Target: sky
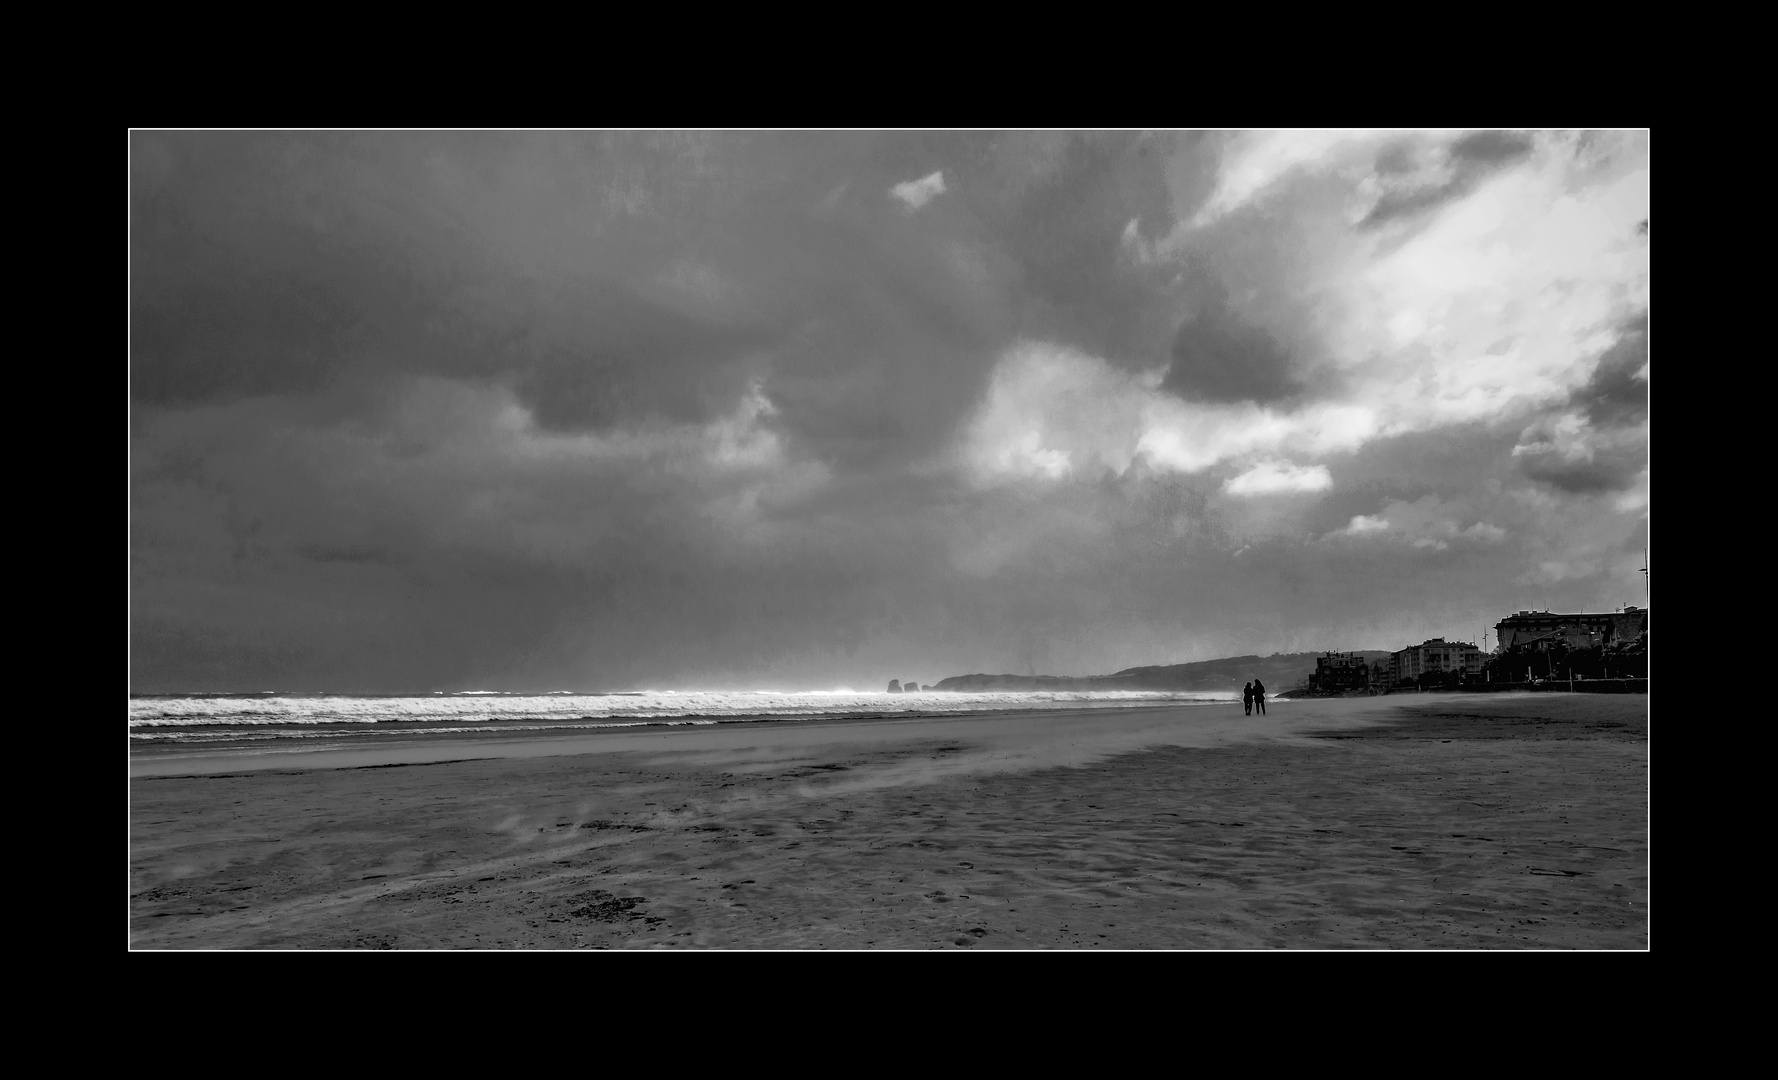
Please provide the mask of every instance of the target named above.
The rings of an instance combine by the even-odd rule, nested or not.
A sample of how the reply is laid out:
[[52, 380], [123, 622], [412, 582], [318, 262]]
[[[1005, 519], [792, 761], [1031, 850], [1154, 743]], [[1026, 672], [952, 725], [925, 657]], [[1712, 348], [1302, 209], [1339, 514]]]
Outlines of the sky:
[[1648, 132], [1267, 130], [1246, 132], [133, 132], [130, 137], [130, 685], [133, 693], [860, 688], [974, 672], [1085, 674], [1254, 653], [1399, 648], [1436, 636], [1475, 642], [1516, 609], [1601, 610], [1644, 602], [1648, 509]]

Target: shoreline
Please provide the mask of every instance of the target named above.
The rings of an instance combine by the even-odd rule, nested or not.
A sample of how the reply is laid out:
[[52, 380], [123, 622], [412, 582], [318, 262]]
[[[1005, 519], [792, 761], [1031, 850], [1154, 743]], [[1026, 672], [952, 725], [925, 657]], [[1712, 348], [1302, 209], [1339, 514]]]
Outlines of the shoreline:
[[[559, 727], [532, 731], [495, 729], [438, 734], [391, 733], [380, 740], [378, 733], [352, 734], [352, 745], [288, 746], [270, 738], [261, 745], [226, 746], [212, 751], [194, 743], [131, 748], [130, 778], [359, 767], [515, 757], [534, 758], [695, 747], [705, 735], [713, 748], [771, 738], [811, 744], [844, 744], [881, 737], [893, 740], [920, 731], [928, 734], [994, 738], [1011, 728], [1017, 738], [1063, 725], [1104, 723], [1108, 730], [1123, 729], [1163, 740], [1264, 734], [1254, 723], [1264, 717], [1241, 718], [1252, 731], [1230, 729], [1229, 702], [1041, 709], [986, 709], [972, 712], [894, 713], [823, 716], [784, 715], [699, 722], [674, 718], [651, 722]], [[1187, 728], [1157, 732], [1155, 722], [1163, 718], [1184, 723]]]
[[136, 777], [131, 783], [131, 947], [146, 949], [565, 948], [1122, 949], [1647, 948], [1646, 696], [1432, 694], [1343, 701], [1296, 700], [1267, 717], [1244, 717], [1237, 708], [1122, 710], [838, 722], [768, 722], [595, 735], [596, 747], [502, 748], [502, 756]]

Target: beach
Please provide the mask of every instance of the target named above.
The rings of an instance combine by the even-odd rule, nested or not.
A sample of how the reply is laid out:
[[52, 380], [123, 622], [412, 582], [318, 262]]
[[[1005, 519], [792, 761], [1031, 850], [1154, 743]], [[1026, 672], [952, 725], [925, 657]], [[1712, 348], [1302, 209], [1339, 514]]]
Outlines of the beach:
[[1272, 703], [1268, 715], [1248, 717], [1235, 705], [681, 727], [301, 756], [142, 762], [130, 776], [130, 946], [135, 949], [1578, 949], [1639, 950], [1648, 948], [1647, 696], [1545, 694], [1421, 694]]

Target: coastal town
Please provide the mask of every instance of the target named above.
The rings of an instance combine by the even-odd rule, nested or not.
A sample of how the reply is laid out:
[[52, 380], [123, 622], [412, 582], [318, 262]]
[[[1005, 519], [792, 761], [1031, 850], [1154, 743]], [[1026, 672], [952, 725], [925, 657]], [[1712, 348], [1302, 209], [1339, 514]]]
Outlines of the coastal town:
[[1230, 691], [1257, 679], [1276, 688], [1286, 698], [1329, 697], [1437, 690], [1495, 691], [1512, 689], [1647, 693], [1648, 608], [1628, 605], [1606, 612], [1517, 611], [1494, 624], [1492, 650], [1473, 642], [1434, 637], [1395, 651], [1368, 650], [1240, 656], [1180, 664], [1131, 668], [1107, 675], [977, 674], [951, 676], [929, 685], [914, 679], [888, 681], [888, 693], [953, 692], [1156, 692]]
[[1559, 688], [1600, 692], [1647, 692], [1648, 608], [1629, 605], [1607, 612], [1554, 612], [1546, 610], [1519, 610], [1494, 625], [1496, 645], [1490, 652], [1475, 643], [1432, 638], [1385, 655], [1362, 652], [1328, 652], [1316, 659], [1316, 669], [1294, 696], [1327, 696], [1415, 689]]

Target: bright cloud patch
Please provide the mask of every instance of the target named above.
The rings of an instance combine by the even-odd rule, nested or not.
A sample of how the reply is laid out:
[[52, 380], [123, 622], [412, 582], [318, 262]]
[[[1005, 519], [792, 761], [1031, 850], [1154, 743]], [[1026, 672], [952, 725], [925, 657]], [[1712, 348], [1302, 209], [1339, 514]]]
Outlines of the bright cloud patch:
[[[1305, 363], [1324, 368], [1329, 392], [1317, 400], [1275, 404], [1189, 401], [1161, 391], [1161, 380], [1120, 370], [1097, 358], [1030, 342], [1009, 352], [996, 370], [987, 409], [998, 419], [975, 430], [991, 443], [976, 454], [1005, 462], [988, 472], [1070, 475], [1097, 463], [1121, 472], [1138, 455], [1166, 471], [1197, 472], [1234, 459], [1309, 458], [1355, 449], [1373, 439], [1474, 423], [1525, 422], [1586, 386], [1630, 313], [1647, 305], [1648, 245], [1636, 225], [1648, 215], [1649, 175], [1645, 159], [1625, 148], [1620, 163], [1606, 170], [1566, 136], [1533, 139], [1514, 166], [1450, 189], [1447, 199], [1399, 219], [1414, 226], [1405, 236], [1386, 227], [1360, 233], [1342, 224], [1338, 243], [1307, 244], [1322, 234], [1299, 222], [1306, 248], [1287, 273], [1314, 331]], [[1251, 168], [1238, 166], [1224, 178], [1235, 207], [1313, 158], [1324, 169], [1356, 154], [1377, 151], [1359, 135], [1341, 133], [1330, 143], [1255, 143]], [[1560, 426], [1528, 439], [1521, 453], [1570, 463], [1599, 437]], [[1626, 472], [1621, 465], [1582, 472], [1552, 464], [1543, 467], [1570, 488], [1608, 486]], [[1187, 227], [1153, 248], [1126, 225], [1122, 245], [1138, 263], [1154, 259], [1192, 232]], [[1038, 469], [1033, 452], [1067, 450], [1069, 466]], [[1047, 397], [1039, 386], [1062, 378], [1078, 387], [1072, 397]], [[1081, 418], [1068, 415], [1081, 402], [1091, 403]]]
[[1270, 279], [1267, 288], [1249, 292], [1250, 321], [1285, 331], [1298, 320], [1299, 376], [1315, 366], [1334, 372], [1340, 405], [1362, 407], [1372, 434], [1402, 434], [1479, 421], [1526, 419], [1587, 384], [1626, 317], [1647, 305], [1649, 176], [1645, 137], [1638, 134], [1311, 132], [1277, 132], [1232, 135], [1224, 152], [1215, 192], [1194, 218], [1151, 246], [1126, 227], [1122, 247], [1135, 262], [1201, 259], [1200, 252], [1257, 230], [1291, 258], [1280, 265], [1256, 259], [1228, 281]]
[[1331, 487], [1331, 476], [1324, 466], [1301, 467], [1285, 463], [1268, 462], [1257, 466], [1231, 479], [1224, 487], [1230, 494], [1249, 496], [1256, 495], [1323, 491]]
[[1613, 507], [1621, 513], [1634, 513], [1640, 511], [1646, 512], [1649, 504], [1649, 471], [1645, 469], [1638, 473], [1631, 488], [1617, 496]]
[[[1262, 265], [1280, 279], [1270, 290], [1301, 309], [1290, 317], [1262, 290], [1230, 291], [1252, 307], [1241, 316], [1262, 326], [1268, 315], [1300, 321], [1292, 350], [1302, 383], [1322, 392], [1268, 401], [1193, 400], [1174, 392], [1171, 370], [1133, 371], [1076, 349], [1027, 340], [1004, 353], [962, 438], [962, 464], [977, 483], [1078, 481], [1143, 467], [1183, 475], [1230, 467], [1227, 496], [1329, 490], [1326, 458], [1386, 438], [1461, 426], [1515, 424], [1525, 430], [1515, 455], [1528, 476], [1571, 492], [1623, 491], [1646, 464], [1646, 426], [1602, 431], [1575, 409], [1634, 312], [1647, 304], [1648, 279], [1646, 146], [1635, 133], [1588, 139], [1561, 133], [1340, 133], [1235, 135], [1225, 153], [1216, 191], [1200, 218], [1151, 243], [1142, 236], [1139, 219], [1125, 218], [1120, 247], [1140, 267], [1184, 257], [1193, 244], [1215, 246], [1246, 226], [1272, 230], [1274, 244], [1294, 252], [1289, 266]], [[1499, 543], [1506, 532], [1466, 506], [1408, 504], [1359, 518], [1338, 536], [1375, 536], [1427, 546]], [[936, 176], [898, 186], [910, 208], [943, 178]], [[1262, 201], [1269, 209], [1265, 223], [1230, 224]], [[1632, 495], [1620, 509], [1633, 513], [1645, 505]]]
[[1648, 213], [1649, 175], [1645, 166], [1601, 182], [1574, 165], [1572, 146], [1556, 143], [1541, 147], [1526, 167], [1501, 174], [1450, 204], [1408, 242], [1356, 250], [1328, 287], [1344, 314], [1328, 338], [1341, 365], [1363, 372], [1367, 399], [1375, 403], [1388, 426], [1406, 431], [1507, 415], [1562, 399], [1589, 379], [1596, 359], [1617, 337], [1609, 328], [1629, 310], [1647, 303], [1648, 249], [1635, 224]]
[[1434, 496], [1427, 496], [1411, 503], [1397, 500], [1388, 505], [1377, 515], [1356, 515], [1345, 528], [1326, 535], [1323, 539], [1372, 538], [1407, 544], [1414, 548], [1446, 550], [1454, 543], [1497, 544], [1506, 538], [1506, 530], [1489, 522], [1472, 520], [1466, 525], [1462, 523], [1472, 512], [1463, 502], [1445, 502]]
[[1374, 142], [1380, 134], [1372, 130], [1280, 130], [1236, 135], [1225, 154], [1216, 190], [1201, 210], [1194, 224], [1205, 224], [1249, 202], [1292, 170], [1313, 165], [1325, 166], [1338, 148], [1356, 143]]
[[890, 190], [891, 195], [905, 204], [908, 211], [917, 210], [946, 191], [942, 170], [922, 178], [901, 183], [893, 186]]
[[1576, 413], [1569, 412], [1549, 419], [1524, 431], [1519, 442], [1513, 449], [1513, 456], [1557, 455], [1569, 461], [1592, 460], [1594, 453], [1587, 436], [1589, 426], [1585, 418]]
[[1070, 350], [1028, 344], [1009, 353], [995, 369], [986, 397], [966, 433], [963, 455], [965, 467], [981, 482], [1032, 477], [1058, 479], [1082, 471], [1124, 472], [1134, 459], [1140, 434], [1146, 391], [1139, 379], [1115, 370], [1101, 360]]
[[996, 367], [986, 396], [966, 432], [962, 454], [967, 470], [982, 483], [1026, 477], [1060, 478], [1125, 472], [1139, 459], [1164, 472], [1196, 473], [1239, 458], [1275, 459], [1239, 477], [1242, 493], [1325, 490], [1331, 482], [1324, 467], [1278, 464], [1275, 458], [1353, 450], [1379, 431], [1374, 414], [1364, 404], [1320, 403], [1285, 413], [1248, 403], [1225, 404], [1185, 402], [1160, 389], [1163, 372], [1131, 373], [1075, 350], [1030, 341], [1011, 350]]

